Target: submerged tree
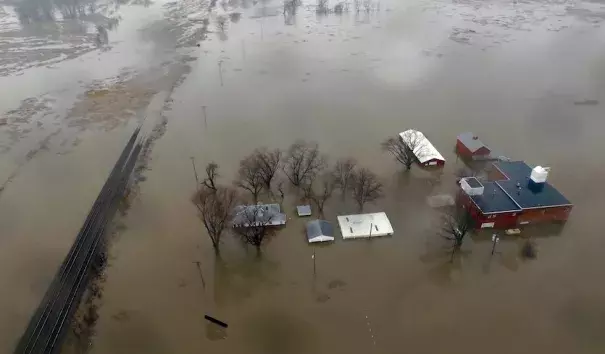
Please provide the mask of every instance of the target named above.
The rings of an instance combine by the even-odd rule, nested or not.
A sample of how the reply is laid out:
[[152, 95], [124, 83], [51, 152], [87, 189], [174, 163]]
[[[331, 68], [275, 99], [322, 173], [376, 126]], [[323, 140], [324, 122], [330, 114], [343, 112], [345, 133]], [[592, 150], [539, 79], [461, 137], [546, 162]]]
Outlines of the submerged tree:
[[342, 191], [343, 199], [347, 192], [357, 164], [356, 160], [352, 158], [343, 158], [338, 160], [337, 159], [333, 172], [333, 177], [335, 185]]
[[251, 193], [254, 204], [258, 202], [258, 197], [264, 186], [264, 181], [261, 170], [261, 166], [258, 160], [254, 158], [253, 154], [240, 161], [240, 167], [238, 171], [238, 178], [235, 182], [235, 185]]
[[233, 216], [233, 210], [237, 201], [237, 192], [232, 188], [224, 187], [220, 187], [213, 189], [203, 186], [193, 196], [192, 201], [199, 211], [199, 216], [203, 223], [211, 240], [216, 253], [219, 254], [220, 241], [224, 230]]
[[220, 176], [218, 172], [219, 165], [214, 162], [210, 162], [206, 167], [205, 171], [206, 173], [206, 178], [201, 182], [204, 187], [217, 191], [216, 183], [216, 179]]
[[302, 141], [298, 141], [290, 146], [283, 169], [286, 175], [293, 185], [300, 188], [312, 182], [320, 171], [322, 171], [326, 166], [326, 161], [325, 157], [321, 155], [317, 144], [312, 144]]
[[330, 174], [326, 174], [318, 181], [314, 181], [303, 187], [303, 190], [306, 198], [308, 198], [314, 202], [317, 207], [319, 212], [321, 216], [323, 216], [325, 203], [331, 198], [333, 192], [336, 188], [336, 184], [334, 180]]
[[424, 140], [418, 131], [413, 130], [409, 130], [404, 132], [402, 137], [391, 137], [385, 140], [381, 145], [383, 150], [391, 153], [397, 161], [405, 166], [406, 170], [410, 170], [412, 165], [416, 159], [424, 154]]
[[354, 198], [358, 205], [360, 213], [363, 210], [364, 204], [375, 201], [383, 196], [383, 186], [376, 174], [366, 168], [361, 168], [353, 172], [351, 183], [351, 190]]
[[440, 233], [442, 237], [451, 242], [451, 260], [453, 261], [454, 254], [459, 251], [463, 243], [465, 237], [474, 226], [474, 222], [468, 209], [459, 203], [453, 207], [446, 211], [441, 217], [441, 224], [442, 222]]
[[251, 156], [251, 158], [255, 160], [258, 165], [260, 175], [263, 181], [265, 189], [270, 192], [271, 190], [271, 184], [277, 172], [281, 165], [283, 152], [279, 149], [269, 150], [266, 148], [261, 148], [255, 150]]
[[267, 208], [267, 206], [257, 205], [241, 208], [236, 215], [238, 221], [238, 225], [234, 226], [234, 231], [244, 243], [255, 247], [260, 254], [261, 247], [263, 243], [272, 232], [272, 223], [274, 216]]

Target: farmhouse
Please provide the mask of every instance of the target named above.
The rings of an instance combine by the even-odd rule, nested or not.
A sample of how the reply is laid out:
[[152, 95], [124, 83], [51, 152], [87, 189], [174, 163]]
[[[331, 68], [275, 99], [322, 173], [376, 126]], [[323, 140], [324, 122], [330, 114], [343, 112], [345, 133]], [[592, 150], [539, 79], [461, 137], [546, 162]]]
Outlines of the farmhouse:
[[470, 132], [466, 132], [458, 135], [456, 145], [456, 150], [457, 154], [464, 158], [472, 159], [478, 157], [486, 157], [490, 155], [491, 151], [477, 136]]
[[403, 143], [410, 147], [419, 163], [421, 165], [426, 167], [431, 166], [443, 166], [445, 163], [445, 159], [433, 145], [424, 135], [422, 132], [410, 129], [400, 133], [400, 138]]
[[524, 161], [500, 161], [493, 163], [493, 168], [489, 175], [490, 182], [482, 182], [474, 177], [463, 178], [460, 182], [461, 191], [460, 197], [464, 205], [468, 207], [477, 227], [482, 228], [511, 228], [521, 225], [551, 221], [566, 221], [573, 206], [560, 192], [547, 182], [549, 169], [539, 166], [532, 169]]

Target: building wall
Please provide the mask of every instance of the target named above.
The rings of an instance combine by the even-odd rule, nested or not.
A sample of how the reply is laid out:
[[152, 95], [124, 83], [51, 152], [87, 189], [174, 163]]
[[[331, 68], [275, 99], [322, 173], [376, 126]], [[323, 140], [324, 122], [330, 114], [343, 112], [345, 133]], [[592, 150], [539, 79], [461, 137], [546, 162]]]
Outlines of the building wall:
[[469, 150], [465, 144], [464, 144], [459, 140], [457, 140], [456, 146], [456, 150], [457, 152], [460, 156], [468, 158], [472, 158], [473, 155], [478, 156], [486, 155], [490, 154], [491, 151], [487, 148], [486, 147], [482, 147], [476, 151], [474, 153]]
[[568, 219], [570, 213], [572, 208], [570, 205], [566, 207], [557, 207], [534, 209], [527, 209], [523, 210], [520, 216], [518, 221], [520, 225], [530, 223], [530, 224], [543, 222], [564, 221]]
[[422, 166], [429, 167], [439, 167], [444, 166], [445, 162], [446, 161], [435, 159], [431, 159], [433, 160], [426, 161], [426, 162], [422, 164]]

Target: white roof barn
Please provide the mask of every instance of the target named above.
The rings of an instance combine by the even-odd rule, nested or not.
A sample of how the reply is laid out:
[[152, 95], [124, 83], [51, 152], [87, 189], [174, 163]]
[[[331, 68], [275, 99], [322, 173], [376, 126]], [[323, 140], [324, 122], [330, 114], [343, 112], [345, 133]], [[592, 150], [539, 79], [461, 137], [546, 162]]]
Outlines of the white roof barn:
[[420, 163], [424, 165], [436, 165], [445, 163], [445, 159], [433, 145], [424, 135], [422, 132], [411, 129], [400, 133], [400, 138], [404, 144], [413, 149], [414, 154]]

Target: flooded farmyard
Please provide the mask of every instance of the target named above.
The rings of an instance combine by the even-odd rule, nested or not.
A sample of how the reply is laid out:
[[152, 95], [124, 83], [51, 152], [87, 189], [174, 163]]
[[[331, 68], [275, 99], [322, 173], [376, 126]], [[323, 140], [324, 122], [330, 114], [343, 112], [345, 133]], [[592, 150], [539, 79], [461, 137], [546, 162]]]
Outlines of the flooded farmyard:
[[[604, 353], [605, 291], [599, 218], [605, 193], [598, 185], [605, 172], [603, 103], [605, 99], [603, 28], [605, 5], [597, 1], [458, 1], [426, 0], [365, 2], [179, 1], [87, 3], [74, 11], [57, 4], [50, 19], [42, 10], [23, 12], [25, 2], [4, 2], [0, 8], [0, 82], [4, 90], [0, 100], [0, 270], [1, 288], [0, 352], [13, 351], [128, 138], [139, 123], [149, 140], [126, 204], [115, 219], [108, 240], [108, 263], [97, 283], [92, 328], [79, 340], [70, 334], [63, 353], [331, 353], [335, 352], [494, 353]], [[282, 207], [288, 221], [262, 245], [260, 254], [226, 229], [217, 257], [191, 198], [197, 187], [192, 160], [202, 179], [204, 167], [213, 160], [219, 165], [218, 183], [232, 186], [242, 159], [259, 147], [286, 149], [298, 139], [317, 143], [331, 167], [339, 158], [351, 157], [381, 178], [384, 197], [364, 206], [364, 212], [386, 212], [395, 231], [392, 236], [367, 240], [343, 240], [337, 227], [333, 244], [309, 245], [304, 232], [307, 219], [296, 216], [301, 194], [286, 184]], [[452, 263], [444, 239], [438, 236], [438, 212], [427, 205], [426, 196], [456, 192], [456, 173], [463, 165], [454, 152], [457, 134], [470, 130], [500, 154], [532, 164], [552, 167], [547, 179], [575, 205], [564, 227], [534, 226], [522, 230], [521, 236], [501, 235], [493, 257], [491, 232], [471, 233]], [[447, 160], [440, 174], [413, 166], [409, 172], [380, 147], [383, 140], [409, 128], [421, 130]], [[336, 216], [358, 212], [350, 195], [343, 202], [337, 190], [325, 207], [325, 219], [337, 225]], [[535, 260], [521, 257], [525, 238], [531, 237], [539, 249]], [[261, 193], [260, 202], [280, 202], [278, 194]], [[207, 314], [228, 323], [226, 330], [204, 319]]]

